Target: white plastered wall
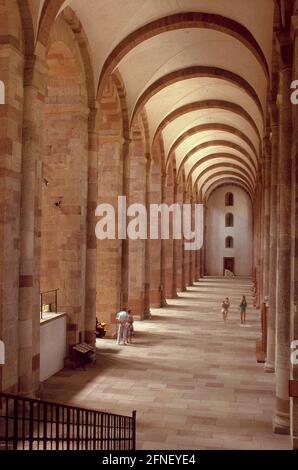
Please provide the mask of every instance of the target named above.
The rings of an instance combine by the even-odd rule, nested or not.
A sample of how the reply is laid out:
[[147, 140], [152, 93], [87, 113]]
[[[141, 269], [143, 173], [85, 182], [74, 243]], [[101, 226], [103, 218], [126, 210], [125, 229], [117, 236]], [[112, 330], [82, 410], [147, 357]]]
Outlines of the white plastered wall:
[[[212, 276], [223, 276], [223, 257], [235, 258], [235, 274], [238, 276], [250, 276], [252, 273], [252, 207], [249, 195], [239, 187], [231, 185], [227, 185], [215, 190], [209, 199], [207, 204], [206, 225], [206, 274]], [[225, 196], [228, 191], [234, 194], [234, 207], [225, 207]], [[228, 228], [225, 227], [225, 217], [228, 212], [234, 214], [234, 227]], [[234, 248], [225, 248], [225, 240], [227, 236], [232, 236], [234, 240]]]

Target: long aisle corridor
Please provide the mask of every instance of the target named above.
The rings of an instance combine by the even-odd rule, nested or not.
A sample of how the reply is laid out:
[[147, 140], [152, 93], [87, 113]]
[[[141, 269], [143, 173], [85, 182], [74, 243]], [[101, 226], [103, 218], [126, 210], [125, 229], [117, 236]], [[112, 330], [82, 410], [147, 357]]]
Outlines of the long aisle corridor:
[[[274, 375], [264, 373], [262, 365], [256, 363], [255, 345], [259, 330], [259, 313], [252, 307], [251, 284], [247, 279], [225, 279], [205, 278], [174, 300], [169, 301], [169, 307], [161, 309], [152, 309], [152, 320], [135, 323], [136, 334], [132, 346], [117, 346], [114, 340], [97, 340], [97, 364], [80, 371], [64, 370], [44, 383], [42, 398], [57, 401], [74, 403], [86, 407], [106, 410], [116, 413], [130, 414], [133, 409], [137, 409], [137, 448], [142, 449], [290, 449], [290, 438], [272, 434], [272, 411], [274, 407]], [[249, 305], [246, 326], [241, 326], [238, 307], [242, 293], [247, 295]], [[222, 321], [221, 302], [227, 295], [231, 300], [230, 314], [226, 326]]]

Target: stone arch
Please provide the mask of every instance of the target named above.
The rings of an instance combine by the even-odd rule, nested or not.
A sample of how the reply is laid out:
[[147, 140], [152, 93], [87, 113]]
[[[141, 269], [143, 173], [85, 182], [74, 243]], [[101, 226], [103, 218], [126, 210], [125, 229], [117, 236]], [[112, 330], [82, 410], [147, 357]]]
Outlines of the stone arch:
[[34, 28], [32, 16], [29, 4], [29, 0], [17, 0], [19, 9], [19, 12], [22, 24], [22, 28], [24, 37], [24, 53], [26, 57], [31, 57], [34, 53], [34, 45], [35, 41], [34, 34]]
[[[87, 76], [88, 70], [85, 69], [85, 63], [82, 56], [80, 47], [71, 28], [68, 23], [62, 16], [59, 16], [52, 27], [50, 36], [49, 36], [46, 49], [46, 59], [48, 60], [49, 55], [49, 51], [52, 49], [54, 44], [60, 43], [61, 47], [67, 48], [72, 58], [74, 65], [79, 72], [80, 78], [81, 96], [82, 106], [88, 107], [89, 101], [87, 81]], [[64, 53], [67, 60], [67, 54], [65, 50]], [[54, 47], [57, 49], [57, 46]]]
[[253, 199], [251, 191], [245, 183], [235, 178], [230, 178], [222, 177], [224, 178], [219, 178], [215, 183], [211, 184], [209, 188], [206, 191], [204, 200], [205, 204], [209, 201], [208, 200], [216, 189], [227, 186], [228, 185], [241, 188], [242, 189], [248, 194], [252, 202], [254, 200]]
[[239, 181], [245, 183], [246, 185], [249, 189], [250, 194], [253, 195], [254, 193], [254, 188], [251, 184], [247, 177], [242, 174], [239, 173], [232, 170], [224, 169], [226, 170], [219, 171], [207, 177], [205, 181], [200, 188], [201, 189], [203, 195], [205, 186], [207, 186], [209, 182], [215, 178], [217, 178], [219, 182], [222, 176], [224, 178], [222, 179], [230, 178], [228, 179], [234, 178], [234, 179]]
[[255, 173], [257, 173], [257, 169], [255, 161], [253, 160], [251, 156], [243, 147], [233, 143], [233, 142], [222, 140], [214, 140], [212, 141], [208, 141], [195, 147], [189, 152], [188, 152], [182, 160], [179, 167], [178, 172], [179, 173], [182, 169], [185, 163], [193, 156], [198, 152], [201, 150], [204, 150], [210, 147], [219, 146], [223, 146], [229, 148], [227, 149], [232, 149], [242, 153], [255, 169]]
[[66, 7], [59, 16], [66, 22], [71, 29], [73, 33], [75, 39], [75, 43], [80, 51], [80, 57], [84, 68], [86, 80], [86, 85], [88, 93], [88, 103], [90, 108], [93, 108], [96, 97], [95, 92], [95, 87], [94, 72], [92, 62], [92, 52], [88, 40], [87, 36], [81, 22], [75, 13], [70, 7]]
[[211, 29], [223, 32], [241, 41], [254, 55], [262, 67], [267, 79], [269, 76], [269, 70], [267, 62], [263, 52], [259, 45], [251, 33], [243, 26], [233, 20], [219, 15], [203, 13], [190, 12], [188, 13], [180, 13], [161, 18], [150, 23], [142, 27], [130, 34], [118, 44], [106, 60], [101, 73], [98, 90], [98, 96], [100, 96], [105, 80], [113, 71], [124, 57], [135, 47], [144, 41], [164, 32], [187, 28], [200, 28]]
[[264, 121], [264, 114], [261, 102], [254, 88], [242, 77], [232, 72], [217, 67], [197, 66], [192, 66], [172, 72], [162, 77], [155, 82], [151, 84], [139, 99], [135, 107], [131, 122], [133, 121], [138, 111], [144, 108], [149, 99], [168, 86], [184, 80], [203, 77], [220, 79], [236, 86], [245, 91], [254, 102], [258, 109]]
[[204, 101], [200, 101], [187, 104], [175, 110], [165, 117], [158, 127], [153, 138], [153, 143], [156, 136], [160, 133], [171, 123], [176, 119], [184, 115], [194, 111], [198, 111], [208, 109], [220, 109], [228, 111], [232, 111], [247, 120], [247, 121], [253, 128], [258, 136], [259, 140], [261, 140], [260, 132], [254, 120], [246, 110], [240, 106], [234, 103], [221, 100], [206, 100]]
[[243, 169], [244, 174], [250, 177], [252, 183], [256, 181], [256, 176], [249, 165], [239, 157], [232, 154], [224, 153], [217, 153], [215, 154], [211, 154], [201, 159], [195, 163], [188, 175], [187, 182], [191, 180], [193, 172], [198, 168], [205, 163], [210, 162], [210, 164], [207, 169], [208, 172], [211, 166], [213, 167], [216, 165], [211, 165], [213, 159], [222, 158], [223, 162], [217, 165], [220, 166], [225, 165], [229, 166], [231, 162], [243, 165], [247, 169], [245, 170]]
[[208, 131], [224, 131], [232, 134], [240, 138], [249, 146], [255, 156], [258, 162], [259, 156], [258, 151], [255, 147], [252, 141], [241, 131], [232, 126], [219, 123], [212, 123], [210, 124], [205, 124], [194, 127], [186, 131], [180, 135], [172, 145], [168, 153], [166, 161], [166, 165], [168, 165], [169, 161], [176, 150], [178, 146], [190, 137], [201, 132]]
[[52, 27], [61, 8], [65, 0], [45, 0], [42, 9], [40, 17], [37, 38], [37, 42], [39, 42], [46, 47], [48, 42], [49, 36], [50, 36]]
[[[241, 167], [236, 164], [236, 163], [223, 162], [221, 163], [217, 163], [209, 166], [200, 173], [197, 177], [194, 184], [199, 184], [200, 179], [206, 174], [214, 170], [215, 171], [222, 168], [227, 169], [237, 170], [249, 183], [252, 188], [254, 187], [254, 181], [249, 173]], [[212, 173], [210, 177], [213, 177]]]

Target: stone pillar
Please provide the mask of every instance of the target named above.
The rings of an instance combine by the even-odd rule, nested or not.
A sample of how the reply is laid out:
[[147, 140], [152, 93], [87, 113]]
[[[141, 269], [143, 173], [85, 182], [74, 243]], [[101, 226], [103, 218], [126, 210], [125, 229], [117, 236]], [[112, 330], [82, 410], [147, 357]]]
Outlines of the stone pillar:
[[261, 297], [262, 293], [262, 288], [260, 280], [261, 276], [260, 277], [261, 269], [261, 235], [262, 231], [261, 218], [262, 198], [261, 183], [261, 175], [259, 175], [257, 187], [261, 188], [257, 191], [256, 198], [256, 207], [255, 212], [256, 216], [255, 231], [255, 243], [256, 247], [255, 258], [255, 269], [256, 291], [256, 308], [260, 308]]
[[[146, 155], [146, 173], [145, 206], [147, 210], [147, 237], [145, 241], [145, 285], [144, 308], [144, 319], [151, 318], [150, 305], [150, 264], [151, 260], [150, 239], [150, 187], [151, 165], [151, 157], [148, 152]], [[161, 274], [161, 267], [159, 262], [159, 281]], [[160, 257], [161, 259], [161, 252]]]
[[[184, 248], [182, 239], [175, 239], [174, 242], [174, 283], [176, 292], [181, 292], [185, 290], [184, 283]], [[176, 180], [175, 189], [175, 204], [179, 204], [182, 209], [183, 199], [183, 184], [181, 181], [177, 182]], [[182, 210], [181, 213], [182, 216]]]
[[264, 222], [265, 224], [264, 215], [264, 189], [265, 181], [264, 183], [265, 177], [265, 163], [264, 158], [262, 158], [260, 183], [261, 183], [260, 199], [259, 218], [260, 222], [259, 243], [259, 295], [260, 293], [259, 302], [259, 308], [264, 300], [264, 280], [263, 276], [264, 258], [264, 247], [263, 243], [264, 237]]
[[[97, 240], [97, 289], [96, 312], [99, 320], [108, 324], [107, 331], [107, 336], [113, 336], [116, 331], [114, 327], [116, 313], [122, 308], [121, 301], [122, 259], [122, 240], [118, 239], [118, 235], [117, 224], [115, 224], [115, 238], [111, 239]], [[114, 135], [100, 135], [98, 145], [98, 193], [97, 204], [109, 204], [113, 207], [116, 217], [118, 210], [118, 197], [122, 194], [123, 184], [123, 137]]]
[[[291, 222], [292, 226], [292, 252], [291, 256], [292, 260], [291, 267], [291, 276], [292, 280], [291, 285], [291, 343], [298, 340], [298, 104], [293, 106], [293, 139], [292, 162], [292, 218]], [[291, 398], [290, 403], [290, 423], [292, 444], [293, 450], [298, 450], [298, 398]], [[294, 43], [294, 76], [296, 80], [298, 77], [298, 17], [297, 15], [292, 18]], [[291, 379], [298, 381], [298, 364], [292, 364], [291, 369]]]
[[253, 203], [253, 274], [254, 290], [255, 288], [254, 295], [254, 304], [256, 307], [258, 300], [257, 301], [258, 294], [258, 228], [259, 224], [258, 215], [258, 205], [259, 203], [258, 190], [256, 187], [256, 191]]
[[270, 236], [270, 197], [271, 175], [270, 177], [271, 169], [271, 145], [270, 138], [268, 135], [264, 140], [264, 218], [263, 241], [263, 297], [262, 302], [268, 301], [269, 293], [269, 258]]
[[[138, 316], [140, 319], [144, 319], [148, 314], [148, 310], [146, 294], [146, 239], [139, 239], [133, 240], [129, 239], [129, 292], [128, 303], [134, 315]], [[148, 163], [142, 134], [138, 131], [134, 131], [130, 148], [130, 175], [129, 198], [129, 205], [136, 204], [140, 204], [146, 207], [147, 197], [147, 175]]]
[[87, 230], [86, 253], [86, 285], [85, 289], [86, 293], [85, 302], [85, 340], [88, 344], [95, 345], [96, 300], [97, 260], [97, 242], [95, 230], [97, 220], [96, 219], [95, 213], [97, 205], [98, 189], [98, 138], [97, 134], [94, 130], [97, 112], [95, 109], [91, 111], [89, 118], [89, 140], [88, 144], [89, 148], [88, 157], [88, 185], [87, 218]]
[[206, 238], [207, 231], [207, 214], [208, 208], [204, 205], [203, 211], [204, 215], [203, 219], [204, 221], [204, 241], [203, 246], [200, 251], [200, 276], [203, 277], [207, 274], [208, 274], [206, 271], [206, 257], [207, 237]]
[[[190, 278], [191, 284], [192, 286], [196, 280], [197, 282], [197, 273], [196, 269], [197, 255], [197, 251], [199, 250], [192, 250], [190, 253]], [[195, 201], [193, 195], [191, 195], [191, 199], [192, 215], [192, 228], [194, 228], [195, 224]]]
[[[187, 287], [192, 285], [191, 274], [191, 251], [189, 251], [185, 250], [185, 241], [188, 241], [184, 239], [183, 242], [183, 251], [184, 255], [183, 259], [184, 267], [184, 291]], [[189, 194], [190, 193], [186, 190], [184, 194], [184, 204], [190, 205], [191, 201]], [[182, 212], [182, 216], [183, 218], [183, 214]], [[191, 215], [192, 217], [192, 212]]]
[[[165, 297], [170, 299], [175, 298], [176, 294], [175, 281], [174, 256], [174, 241], [172, 237], [172, 219], [170, 219], [170, 236], [169, 240], [163, 240], [164, 271], [164, 281]], [[164, 201], [169, 207], [174, 203], [175, 195], [175, 187], [173, 171], [171, 164], [165, 177], [165, 184]]]
[[[167, 306], [166, 295], [166, 260], [167, 262], [166, 254], [166, 250], [167, 244], [171, 240], [167, 239], [169, 240], [161, 240], [161, 306]], [[165, 171], [162, 171], [161, 182], [161, 202], [166, 204], [166, 175]]]
[[271, 162], [271, 180], [270, 203], [270, 238], [269, 261], [269, 316], [267, 320], [268, 324], [267, 339], [267, 354], [265, 367], [265, 371], [270, 373], [275, 371], [275, 353], [276, 323], [276, 296], [277, 264], [277, 190], [279, 142], [278, 111], [276, 106], [274, 103], [271, 108], [271, 145], [272, 149]]
[[21, 171], [22, 161], [22, 139], [24, 91], [24, 58], [17, 45], [19, 40], [14, 36], [6, 36], [5, 30], [12, 31], [7, 21], [8, 10], [13, 7], [12, 2], [1, 2], [0, 8], [1, 38], [0, 51], [1, 55], [0, 66], [0, 75], [5, 87], [5, 103], [0, 105], [0, 158], [1, 162], [0, 179], [0, 197], [1, 201], [0, 218], [0, 281], [1, 285], [0, 306], [0, 339], [5, 343], [5, 365], [0, 367], [0, 391], [9, 393], [16, 393], [18, 389], [18, 352], [19, 344], [17, 332], [18, 328], [19, 292], [20, 226]]
[[21, 228], [20, 237], [21, 242], [20, 259], [19, 300], [19, 325], [18, 329], [19, 339], [19, 352], [18, 356], [19, 366], [19, 381], [18, 392], [23, 395], [30, 395], [38, 388], [40, 359], [39, 352], [40, 304], [40, 232], [36, 229], [39, 227], [40, 207], [41, 162], [42, 134], [43, 87], [46, 70], [45, 63], [36, 56], [32, 62], [27, 64], [28, 68], [25, 75], [24, 104], [23, 145], [22, 170]]
[[[121, 285], [121, 305], [124, 306], [128, 305], [128, 297], [129, 275], [129, 241], [126, 237], [122, 242], [122, 269], [121, 276], [122, 280]], [[129, 198], [129, 177], [130, 159], [129, 161], [130, 152], [129, 152], [131, 141], [130, 139], [125, 139], [123, 146], [123, 195], [125, 195], [128, 202]]]
[[[158, 308], [162, 306], [162, 241], [160, 237], [160, 229], [159, 232], [159, 239], [149, 239], [150, 247], [150, 260], [149, 264], [150, 274], [150, 306]], [[152, 159], [150, 181], [150, 204], [160, 205], [162, 201], [162, 186], [161, 163], [160, 155], [156, 144], [152, 154]]]
[[[203, 248], [206, 243], [205, 236], [206, 235], [205, 230], [205, 225], [206, 209], [204, 206], [203, 211], [203, 228], [202, 226], [203, 234], [203, 247], [199, 250], [196, 251], [196, 280], [199, 281], [203, 276], [202, 264], [202, 260], [203, 254], [202, 256], [203, 250], [205, 248]], [[200, 195], [196, 192], [195, 201], [198, 204], [202, 204], [202, 196]]]
[[292, 57], [291, 48], [291, 44], [288, 38], [280, 37], [279, 40], [280, 51], [279, 116], [280, 130], [279, 143], [279, 159], [278, 174], [280, 217], [278, 238], [279, 236], [279, 256], [277, 268], [278, 273], [277, 288], [278, 297], [277, 300], [277, 312], [276, 335], [277, 342], [276, 357], [276, 406], [274, 420], [274, 432], [282, 434], [289, 434], [290, 429], [289, 398], [290, 356], [290, 290], [291, 274], [290, 270], [291, 258], [291, 158], [292, 143], [291, 141], [292, 131], [292, 107], [290, 99], [292, 76], [292, 68], [289, 58]]

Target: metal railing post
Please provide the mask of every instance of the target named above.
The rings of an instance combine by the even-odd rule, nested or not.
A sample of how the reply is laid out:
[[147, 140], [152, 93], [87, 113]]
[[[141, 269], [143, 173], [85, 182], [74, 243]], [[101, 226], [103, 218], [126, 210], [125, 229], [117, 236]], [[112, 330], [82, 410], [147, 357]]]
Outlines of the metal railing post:
[[132, 445], [133, 443], [133, 449], [131, 450], [136, 450], [136, 413], [137, 413], [135, 409], [132, 414], [133, 424], [133, 437], [132, 435], [133, 440]]
[[14, 395], [0, 392], [0, 400], [3, 404], [0, 408], [0, 418], [3, 423], [3, 434], [0, 444], [8, 450], [37, 450], [41, 448], [55, 450], [65, 449], [65, 443], [68, 450], [72, 449], [101, 450], [136, 450], [136, 411], [132, 412], [132, 417], [103, 412], [98, 410], [87, 409]]

